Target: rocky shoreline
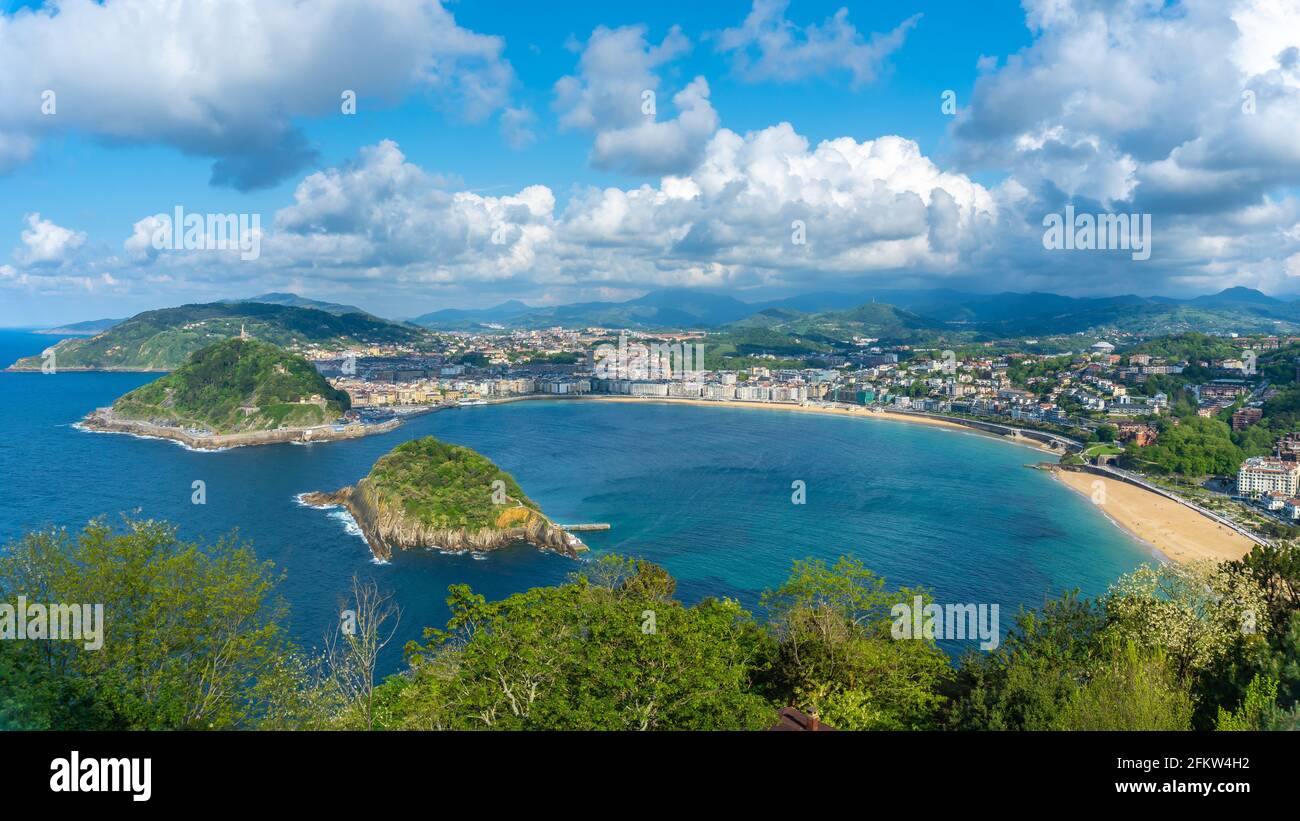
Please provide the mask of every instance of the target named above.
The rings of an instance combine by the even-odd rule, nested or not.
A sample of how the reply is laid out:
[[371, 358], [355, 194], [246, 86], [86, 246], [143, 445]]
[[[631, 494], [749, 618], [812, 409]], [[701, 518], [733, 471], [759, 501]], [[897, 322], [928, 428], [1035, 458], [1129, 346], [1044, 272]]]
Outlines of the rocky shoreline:
[[288, 428], [265, 431], [255, 431], [227, 434], [195, 434], [181, 428], [154, 424], [149, 422], [119, 418], [110, 408], [99, 408], [85, 417], [79, 424], [82, 429], [95, 432], [117, 433], [176, 441], [196, 450], [222, 450], [230, 448], [291, 442], [306, 443], [337, 441], [390, 432], [401, 425], [401, 419], [394, 419], [378, 424], [350, 424], [337, 431], [332, 425], [307, 428]]
[[316, 492], [303, 494], [300, 498], [304, 504], [320, 507], [342, 506], [350, 512], [375, 556], [384, 561], [390, 560], [394, 549], [429, 549], [447, 552], [487, 552], [524, 543], [571, 558], [588, 549], [577, 537], [552, 522], [539, 512], [529, 509], [526, 521], [515, 527], [477, 530], [434, 528], [412, 520], [399, 509], [383, 503], [364, 478], [358, 485], [346, 487], [336, 492]]

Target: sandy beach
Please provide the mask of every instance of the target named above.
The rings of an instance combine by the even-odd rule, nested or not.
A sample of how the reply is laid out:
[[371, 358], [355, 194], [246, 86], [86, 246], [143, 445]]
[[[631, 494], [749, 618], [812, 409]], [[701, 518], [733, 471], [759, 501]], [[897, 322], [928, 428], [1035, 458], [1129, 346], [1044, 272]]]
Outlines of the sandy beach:
[[1087, 473], [1057, 470], [1053, 473], [1062, 483], [1091, 500], [1095, 482], [1101, 482], [1104, 489], [1104, 503], [1098, 506], [1104, 514], [1126, 531], [1154, 547], [1163, 555], [1174, 562], [1185, 563], [1207, 559], [1218, 561], [1238, 560], [1250, 552], [1255, 543], [1236, 532], [1179, 503], [1133, 485]]
[[687, 405], [718, 408], [744, 408], [820, 414], [860, 418], [892, 420], [976, 432], [980, 432], [965, 426], [939, 419], [884, 411], [873, 412], [859, 407], [834, 407], [804, 406], [799, 404], [734, 400], [708, 400], [700, 399], [602, 395], [589, 394], [570, 397], [534, 394], [501, 400], [489, 400], [487, 404], [526, 400], [590, 401], [616, 403], [648, 403], [672, 405]]

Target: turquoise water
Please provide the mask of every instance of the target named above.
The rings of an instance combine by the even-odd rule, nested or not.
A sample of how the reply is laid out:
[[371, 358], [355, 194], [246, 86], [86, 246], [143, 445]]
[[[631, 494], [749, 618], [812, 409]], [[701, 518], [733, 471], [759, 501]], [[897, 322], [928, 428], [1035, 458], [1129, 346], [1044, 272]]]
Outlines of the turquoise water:
[[[464, 582], [491, 599], [563, 580], [575, 562], [522, 546], [485, 557], [403, 553], [386, 566], [373, 563], [365, 544], [338, 515], [300, 506], [294, 496], [305, 491], [336, 489], [360, 479], [379, 456], [408, 439], [431, 434], [479, 450], [510, 473], [556, 522], [610, 522], [610, 532], [582, 534], [595, 555], [614, 551], [660, 562], [678, 579], [680, 597], [689, 602], [711, 595], [731, 595], [753, 608], [762, 589], [781, 583], [795, 558], [855, 555], [893, 584], [929, 586], [939, 602], [999, 603], [1004, 630], [1015, 610], [1074, 587], [1095, 595], [1122, 573], [1151, 558], [1148, 551], [1107, 522], [1086, 500], [1024, 464], [1039, 461], [1041, 453], [974, 434], [892, 422], [735, 408], [539, 401], [442, 411], [413, 419], [393, 433], [352, 441], [303, 446], [287, 444], [200, 454], [163, 441], [81, 432], [70, 426], [88, 411], [155, 377], [148, 374], [62, 373], [56, 375], [0, 373], [0, 472], [8, 481], [0, 518], [0, 543], [49, 524], [76, 528], [93, 516], [131, 511], [176, 522], [185, 537], [211, 541], [235, 529], [288, 575], [282, 590], [292, 609], [292, 632], [303, 643], [314, 643], [331, 626], [354, 573], [372, 577], [395, 596], [405, 612], [384, 669], [396, 669], [402, 643], [445, 621], [446, 586]], [[39, 352], [52, 338], [0, 330], [0, 363]], [[193, 481], [206, 482], [207, 505], [191, 504]], [[806, 505], [792, 504], [794, 481], [806, 483]]]

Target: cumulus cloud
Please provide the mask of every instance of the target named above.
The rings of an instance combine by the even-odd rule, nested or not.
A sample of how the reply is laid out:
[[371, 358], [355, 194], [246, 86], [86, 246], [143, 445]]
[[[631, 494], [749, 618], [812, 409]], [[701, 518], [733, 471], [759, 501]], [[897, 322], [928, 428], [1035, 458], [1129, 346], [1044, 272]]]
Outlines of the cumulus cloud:
[[414, 90], [425, 90], [451, 115], [475, 122], [504, 106], [515, 73], [502, 56], [504, 40], [463, 29], [437, 0], [382, 0], [364, 5], [345, 0], [315, 0], [303, 3], [174, 3], [167, 0], [61, 0], [41, 8], [0, 16], [0, 171], [28, 160], [41, 136], [75, 132], [115, 141], [166, 144], [192, 155], [214, 158], [211, 182], [244, 190], [271, 185], [314, 161], [317, 154], [294, 124], [294, 118], [338, 114], [344, 90], [353, 90], [361, 101], [396, 102]]
[[[1300, 7], [1280, 0], [1169, 4], [1092, 0], [1025, 0], [1033, 43], [1010, 57], [981, 59], [973, 95], [952, 126], [955, 152], [940, 165], [905, 135], [811, 141], [786, 122], [742, 134], [722, 126], [704, 76], [666, 83], [692, 44], [675, 28], [654, 43], [644, 27], [600, 28], [574, 47], [578, 67], [555, 84], [553, 105], [560, 128], [592, 134], [591, 165], [653, 178], [638, 185], [567, 187], [561, 200], [550, 188], [522, 180], [514, 192], [489, 197], [411, 161], [391, 139], [363, 148], [352, 161], [301, 176], [291, 199], [268, 220], [259, 258], [153, 249], [154, 217], [136, 220], [118, 258], [75, 254], [88, 287], [64, 276], [67, 257], [85, 240], [66, 236], [56, 252], [38, 214], [0, 279], [8, 285], [65, 279], [64, 287], [141, 288], [162, 286], [219, 297], [257, 290], [304, 290], [320, 294], [383, 294], [424, 307], [434, 295], [478, 301], [484, 292], [551, 301], [630, 295], [661, 286], [811, 290], [870, 281], [1080, 293], [1196, 293], [1239, 284], [1292, 293], [1300, 270], [1300, 118]], [[868, 82], [914, 21], [879, 40], [859, 36], [842, 12], [821, 25], [799, 28], [785, 19], [784, 3], [760, 3], [724, 47], [745, 78], [783, 80], [823, 73], [809, 45], [826, 55], [824, 71], [846, 71], [854, 83]], [[1069, 203], [1081, 210], [1151, 213], [1155, 232], [1151, 260], [1136, 263], [1127, 252], [1066, 253], [1043, 248], [1043, 218]], [[537, 121], [530, 109], [504, 105], [498, 123], [507, 144], [527, 145]], [[218, 172], [242, 180], [274, 176], [278, 166], [241, 165], [239, 151], [218, 154]], [[168, 98], [170, 123], [204, 122], [189, 94]], [[220, 116], [212, 127], [255, 140], [275, 133]], [[6, 142], [5, 113], [0, 113], [0, 163], [25, 151], [21, 140]], [[430, 88], [453, 79], [423, 63], [416, 73]], [[995, 171], [988, 188], [969, 176], [982, 168]], [[11, 93], [12, 76], [0, 73], [0, 101]], [[499, 56], [473, 33], [457, 29], [487, 54]], [[249, 83], [263, 82], [254, 60]]]
[[[723, 129], [710, 140], [702, 162], [687, 176], [664, 179], [659, 187], [593, 190], [573, 201], [563, 216], [560, 235], [567, 243], [618, 250], [595, 268], [619, 267], [614, 256], [636, 252], [642, 259], [632, 264], [637, 276], [655, 276], [654, 272], [714, 265], [719, 276], [760, 273], [767, 280], [794, 283], [813, 270], [823, 279], [888, 269], [919, 268], [941, 272], [957, 263], [957, 249], [976, 243], [997, 212], [990, 193], [964, 176], [943, 172], [909, 140], [892, 136], [860, 142], [846, 137], [812, 146], [787, 123], [744, 135]], [[802, 223], [805, 243], [794, 241], [795, 221]]]
[[1167, 213], [1215, 211], [1259, 202], [1266, 190], [1300, 181], [1300, 72], [1293, 55], [1300, 51], [1300, 5], [1276, 0], [1239, 0], [1227, 3], [1179, 3], [1173, 9], [1150, 3], [1117, 3], [1100, 0], [1032, 0], [1026, 3], [1028, 20], [1037, 35], [1032, 45], [978, 79], [970, 105], [962, 112], [954, 130], [967, 163], [1010, 170], [1027, 187], [1048, 186], [1068, 196], [1081, 196], [1107, 203], [1132, 201]]
[[683, 172], [690, 169], [699, 158], [707, 140], [717, 129], [720, 120], [710, 101], [708, 82], [698, 76], [671, 98], [677, 116], [660, 120], [659, 68], [689, 52], [691, 42], [674, 26], [657, 46], [647, 42], [645, 26], [630, 26], [614, 29], [598, 27], [583, 46], [577, 74], [561, 78], [555, 85], [555, 107], [562, 128], [592, 131], [596, 136], [590, 160], [598, 168], [648, 175]]
[[0, 265], [0, 289], [44, 296], [57, 296], [72, 293], [99, 294], [116, 292], [124, 293], [126, 289], [118, 286], [124, 285], [107, 272], [95, 276], [55, 273], [47, 271], [36, 273], [18, 270], [13, 265]]
[[58, 225], [51, 220], [42, 219], [39, 212], [27, 214], [25, 218], [28, 228], [21, 232], [22, 247], [14, 255], [15, 260], [25, 265], [59, 265], [65, 262], [72, 252], [84, 245], [87, 235]]
[[[831, 278], [902, 269], [944, 272], [955, 266], [963, 253], [982, 244], [997, 210], [991, 193], [965, 177], [942, 171], [911, 141], [895, 136], [860, 142], [846, 138], [811, 145], [787, 123], [744, 135], [722, 129], [708, 141], [702, 158], [689, 173], [633, 188], [580, 188], [561, 211], [547, 186], [529, 185], [512, 194], [492, 197], [446, 187], [438, 177], [410, 162], [392, 140], [364, 148], [352, 162], [308, 175], [296, 188], [292, 203], [277, 211], [258, 260], [239, 264], [209, 252], [153, 251], [147, 242], [155, 226], [148, 217], [137, 222], [125, 243], [134, 279], [163, 270], [192, 283], [229, 283], [271, 276], [340, 288], [363, 288], [379, 280], [392, 293], [425, 294], [487, 283], [524, 292], [584, 294], [666, 285], [733, 285], [758, 282], [799, 285], [810, 275]], [[807, 244], [792, 241], [792, 224], [799, 219], [806, 227]]]
[[[968, 260], [974, 270], [1006, 271], [1013, 286], [1102, 293], [1203, 292], [1239, 285], [1294, 291], [1286, 276], [1289, 256], [1297, 250], [1295, 186], [1300, 178], [1300, 28], [1300, 5], [1278, 0], [1242, 0], [1164, 4], [1099, 0], [1026, 0], [1027, 21], [1035, 38], [1031, 45], [1003, 61], [983, 60], [970, 103], [953, 123], [957, 167], [995, 169], [1007, 177], [996, 193], [1002, 206], [998, 245]], [[1038, 246], [1045, 214], [1059, 213], [1068, 202], [1083, 210], [1151, 214], [1154, 234], [1153, 258], [1136, 267], [1122, 255], [1045, 253]]]
[[719, 117], [709, 101], [709, 87], [704, 77], [697, 77], [673, 97], [673, 104], [679, 113], [671, 120], [659, 121], [646, 117], [633, 125], [598, 132], [592, 154], [592, 163], [599, 168], [625, 171], [634, 174], [651, 175], [669, 173], [687, 168], [697, 159], [705, 142], [719, 127]]
[[361, 271], [384, 271], [401, 281], [437, 281], [504, 278], [532, 270], [540, 249], [550, 244], [555, 198], [545, 186], [528, 186], [512, 196], [487, 197], [466, 191], [445, 191], [439, 178], [408, 162], [394, 141], [385, 141], [362, 150], [356, 162], [309, 175], [296, 189], [293, 204], [276, 212], [273, 230], [262, 247], [269, 266], [333, 268], [345, 279]]
[[884, 61], [901, 47], [909, 30], [921, 19], [921, 13], [909, 17], [888, 33], [875, 33], [866, 39], [848, 19], [848, 9], [842, 8], [820, 25], [814, 24], [800, 27], [784, 16], [790, 0], [754, 0], [751, 10], [740, 27], [725, 29], [716, 36], [716, 50], [731, 55], [734, 70], [741, 78], [751, 82], [762, 81], [793, 82], [834, 72], [848, 72], [854, 88], [875, 81]]

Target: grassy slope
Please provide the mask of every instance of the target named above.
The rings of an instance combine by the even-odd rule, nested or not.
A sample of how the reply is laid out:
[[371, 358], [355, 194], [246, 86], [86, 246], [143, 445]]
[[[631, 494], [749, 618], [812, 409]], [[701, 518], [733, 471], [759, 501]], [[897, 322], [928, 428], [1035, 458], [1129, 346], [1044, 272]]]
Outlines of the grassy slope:
[[[431, 436], [404, 443], [378, 460], [365, 480], [385, 502], [401, 506], [408, 515], [432, 527], [476, 530], [507, 527], [523, 523], [531, 510], [540, 513], [538, 506], [526, 497], [516, 481], [487, 458], [468, 448], [448, 444]], [[493, 482], [497, 480], [503, 481], [507, 504], [493, 504]]]
[[[114, 403], [115, 412], [127, 418], [146, 420], [168, 420], [193, 427], [205, 427], [220, 433], [318, 425], [332, 421], [351, 405], [346, 393], [333, 389], [308, 360], [266, 343], [229, 338], [194, 353], [186, 363], [172, 373], [127, 394]], [[317, 394], [326, 400], [326, 406], [299, 403]], [[240, 408], [245, 405], [257, 405], [258, 413], [245, 414]]]
[[[422, 331], [360, 314], [336, 315], [315, 309], [256, 303], [214, 303], [202, 305], [190, 305], [141, 313], [92, 338], [63, 340], [56, 347], [56, 366], [63, 368], [124, 368], [169, 370], [180, 366], [189, 355], [217, 341], [239, 336], [242, 326], [253, 337], [283, 347], [307, 343], [341, 347], [354, 342], [415, 342], [423, 337]], [[17, 362], [16, 367], [40, 367], [41, 357], [30, 357]]]

